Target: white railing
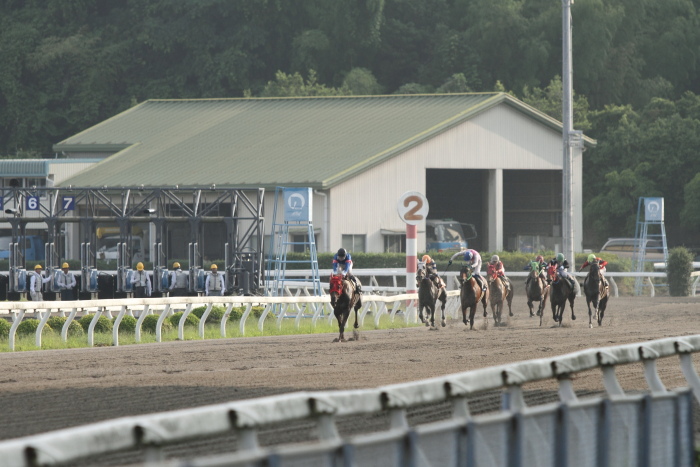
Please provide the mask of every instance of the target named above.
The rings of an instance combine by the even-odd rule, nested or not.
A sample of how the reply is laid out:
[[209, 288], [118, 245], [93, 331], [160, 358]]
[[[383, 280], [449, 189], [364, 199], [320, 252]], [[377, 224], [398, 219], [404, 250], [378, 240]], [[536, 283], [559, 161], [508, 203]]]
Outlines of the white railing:
[[[264, 306], [257, 325], [261, 332], [269, 313], [273, 314], [279, 328], [285, 319], [294, 319], [297, 329], [303, 319], [311, 319], [314, 328], [319, 319], [327, 319], [330, 324], [334, 319], [328, 296], [314, 297], [309, 294], [314, 287], [302, 279], [310, 275], [310, 271], [288, 271], [288, 276], [301, 279], [285, 286], [286, 297], [235, 296], [89, 300], [73, 301], [17, 302], [0, 302], [0, 315], [10, 315], [12, 319], [8, 342], [10, 350], [15, 350], [17, 328], [27, 313], [33, 313], [40, 321], [35, 332], [35, 346], [41, 348], [43, 330], [50, 316], [63, 316], [67, 318], [61, 330], [61, 339], [66, 342], [70, 324], [79, 315], [94, 314], [86, 336], [88, 346], [94, 345], [94, 330], [100, 316], [116, 317], [112, 333], [112, 345], [119, 346], [119, 325], [125, 315], [138, 318], [135, 329], [135, 342], [141, 342], [143, 321], [148, 314], [159, 314], [155, 332], [157, 342], [162, 342], [162, 323], [176, 310], [184, 312], [178, 324], [178, 339], [184, 340], [184, 327], [188, 316], [196, 306], [207, 306], [197, 330], [203, 340], [205, 323], [214, 305], [223, 306], [226, 310], [219, 324], [221, 337], [227, 337], [226, 327], [233, 307], [245, 307], [238, 325], [241, 334], [245, 334], [246, 324], [251, 317], [253, 306]], [[400, 312], [407, 324], [418, 321], [415, 306], [416, 294], [403, 294], [404, 287], [399, 286], [398, 276], [405, 282], [405, 271], [397, 269], [355, 270], [357, 277], [368, 279], [362, 289], [367, 293], [363, 296], [364, 305], [358, 314], [361, 327], [367, 315], [371, 314], [377, 327], [381, 318], [387, 316], [393, 321]], [[619, 296], [615, 277], [644, 277], [649, 283], [651, 297], [656, 296], [652, 278], [666, 278], [666, 273], [658, 272], [632, 273], [628, 272], [609, 272], [605, 274], [609, 280], [614, 297]], [[456, 319], [459, 306], [457, 271], [448, 271], [444, 276], [449, 287], [446, 314]], [[700, 272], [692, 272], [691, 294], [695, 296], [700, 279]], [[377, 277], [392, 277], [393, 286], [378, 286]], [[510, 272], [509, 277], [526, 277], [528, 273], [523, 271]], [[587, 273], [572, 273], [581, 279]], [[322, 270], [321, 274], [330, 275], [330, 270]]]
[[[353, 274], [359, 277], [363, 283], [363, 290], [387, 292], [404, 290], [406, 274], [405, 270], [397, 269], [353, 269]], [[650, 296], [655, 296], [656, 290], [653, 279], [666, 279], [666, 272], [606, 272], [605, 277], [609, 279], [613, 296], [618, 298], [619, 292], [615, 278], [634, 278], [641, 277], [646, 281], [650, 289]], [[458, 270], [450, 270], [439, 275], [444, 278], [449, 289], [459, 289], [459, 284], [457, 278], [459, 274]], [[311, 279], [311, 270], [289, 270], [285, 273], [287, 277]], [[379, 287], [377, 277], [392, 277], [392, 286], [386, 287]], [[525, 278], [530, 273], [526, 271], [507, 271], [508, 277]], [[700, 279], [696, 279], [691, 285], [691, 293], [695, 296]], [[331, 270], [319, 270], [322, 280], [330, 276]], [[569, 273], [580, 279], [586, 276], [588, 272], [571, 272]], [[309, 283], [301, 281], [291, 283], [297, 286], [307, 285]], [[577, 294], [581, 297], [581, 289], [577, 286]], [[700, 272], [693, 272], [691, 276], [697, 276]], [[368, 286], [364, 285], [366, 280]]]
[[[412, 382], [361, 390], [294, 393], [155, 414], [122, 418], [0, 442], [0, 466], [23, 466], [69, 464], [81, 458], [132, 449], [145, 449], [149, 460], [160, 459], [163, 447], [195, 439], [235, 432], [239, 449], [227, 458], [225, 465], [284, 465], [286, 460], [293, 460], [302, 466], [304, 459], [315, 459], [318, 465], [333, 465], [332, 460], [341, 456], [345, 465], [366, 465], [364, 461], [382, 459], [383, 465], [552, 466], [582, 466], [693, 465], [692, 394], [700, 403], [700, 379], [692, 363], [692, 354], [700, 350], [700, 334], [612, 347], [589, 349], [561, 356], [514, 363]], [[258, 442], [258, 430], [273, 424], [285, 424], [304, 420], [316, 420], [319, 443], [289, 447], [261, 448]], [[341, 440], [336, 425], [338, 417], [374, 414], [388, 411], [390, 430]], [[407, 409], [446, 401], [452, 403], [452, 416], [448, 420], [415, 427], [408, 427]], [[558, 380], [559, 403], [530, 407], [525, 403], [522, 385], [542, 380]], [[640, 362], [648, 387], [646, 394], [625, 394], [616, 377], [615, 367]], [[691, 390], [668, 390], [658, 376], [657, 359], [678, 356], [680, 368]], [[576, 374], [596, 368], [601, 370], [605, 397], [579, 399], [574, 390]], [[494, 390], [502, 390], [503, 406], [499, 413], [471, 416], [468, 403], [468, 396]], [[198, 460], [196, 465], [224, 465], [220, 457], [214, 461]], [[161, 465], [194, 465], [169, 462]]]
[[[253, 306], [264, 306], [258, 321], [258, 329], [262, 331], [268, 315], [272, 313], [279, 329], [285, 319], [294, 319], [298, 329], [302, 319], [310, 319], [314, 328], [319, 319], [326, 319], [330, 324], [335, 320], [328, 296], [310, 296], [306, 288], [298, 288], [295, 296], [275, 297], [245, 296], [154, 298], [69, 301], [19, 302], [0, 302], [0, 317], [9, 314], [12, 318], [8, 341], [10, 351], [15, 349], [17, 329], [28, 311], [35, 314], [39, 320], [35, 335], [35, 346], [41, 348], [44, 328], [50, 316], [64, 316], [66, 319], [61, 330], [61, 338], [64, 342], [68, 339], [69, 327], [78, 314], [94, 314], [87, 331], [87, 345], [93, 346], [96, 326], [101, 315], [111, 319], [116, 314], [112, 332], [112, 345], [119, 346], [119, 325], [125, 315], [138, 317], [135, 328], [135, 342], [141, 342], [142, 324], [148, 314], [160, 314], [155, 329], [157, 343], [162, 341], [162, 323], [176, 310], [184, 312], [178, 323], [178, 339], [184, 340], [184, 329], [187, 318], [195, 307], [206, 306], [199, 323], [198, 332], [200, 338], [205, 339], [205, 323], [214, 305], [225, 306], [225, 312], [219, 324], [221, 337], [227, 337], [226, 327], [234, 306], [245, 308], [238, 324], [240, 333], [245, 334], [246, 324], [251, 315]], [[368, 314], [372, 313], [376, 328], [381, 318], [387, 317], [393, 322], [400, 312], [406, 323], [415, 323], [417, 319], [416, 307], [417, 293], [383, 296], [368, 294], [363, 295], [363, 305], [358, 314], [359, 325], [363, 325]], [[455, 318], [459, 304], [459, 291], [449, 291], [446, 313]]]

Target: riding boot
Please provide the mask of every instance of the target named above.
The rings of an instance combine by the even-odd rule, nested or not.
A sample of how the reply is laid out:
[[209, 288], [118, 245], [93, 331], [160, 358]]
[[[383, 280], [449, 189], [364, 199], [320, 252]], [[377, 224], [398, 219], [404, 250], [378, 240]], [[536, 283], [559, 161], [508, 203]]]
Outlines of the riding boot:
[[356, 292], [361, 295], [363, 292], [361, 288], [361, 285], [353, 275], [351, 278], [355, 286]]
[[573, 278], [569, 277], [567, 279], [570, 285], [572, 292], [574, 292], [576, 290], [575, 285], [575, 280]]
[[485, 293], [487, 289], [486, 281], [480, 276], [476, 276], [479, 277], [480, 284], [482, 289], [482, 293]]

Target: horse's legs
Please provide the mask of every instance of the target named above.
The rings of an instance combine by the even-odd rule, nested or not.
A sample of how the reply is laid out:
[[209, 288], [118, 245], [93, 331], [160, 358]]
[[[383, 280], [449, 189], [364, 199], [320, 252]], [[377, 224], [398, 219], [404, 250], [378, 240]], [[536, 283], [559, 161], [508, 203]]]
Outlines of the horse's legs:
[[[476, 312], [477, 304], [478, 303], [476, 303], [471, 306], [470, 307], [469, 322], [470, 320], [470, 330], [473, 329], [474, 323], [475, 321], [474, 317]], [[486, 311], [484, 311], [484, 315], [486, 316]]]
[[344, 331], [345, 325], [344, 312], [340, 311], [340, 312], [336, 310], [335, 313], [334, 313], [338, 322], [339, 328], [339, 340], [340, 342], [344, 341]]
[[607, 295], [600, 301], [599, 306], [598, 325], [601, 326], [602, 324], [603, 316], [607, 305], [608, 297]]
[[441, 323], [442, 327], [446, 326], [445, 310], [446, 304], [446, 300], [447, 298], [445, 289], [441, 289], [440, 296], [439, 294], [439, 299], [441, 302], [441, 318], [442, 316]]
[[[570, 295], [568, 298], [571, 310], [571, 318], [572, 320], [576, 320], [576, 318], [574, 312], [574, 305], [575, 295]], [[564, 311], [566, 302], [565, 301], [562, 305], [562, 316]]]
[[[354, 307], [355, 316], [354, 329], [360, 328], [359, 327], [359, 325], [358, 312], [361, 307], [361, 303], [359, 297], [358, 300], [355, 306]], [[349, 317], [349, 310], [348, 312], [348, 319]]]

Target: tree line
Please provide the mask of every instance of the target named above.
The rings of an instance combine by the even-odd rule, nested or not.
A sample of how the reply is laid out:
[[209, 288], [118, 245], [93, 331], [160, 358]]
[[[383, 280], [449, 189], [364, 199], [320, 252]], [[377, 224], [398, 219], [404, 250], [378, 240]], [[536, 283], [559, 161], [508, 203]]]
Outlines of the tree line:
[[[41, 157], [51, 154], [51, 145], [146, 99], [305, 95], [423, 93], [506, 91], [561, 120], [561, 2], [549, 0], [310, 0], [299, 2], [279, 0], [0, 0], [0, 153], [5, 157]], [[700, 228], [700, 159], [697, 155], [700, 119], [700, 0], [579, 0], [572, 6], [575, 107], [574, 126], [599, 141], [598, 147], [584, 153], [584, 246], [598, 248], [608, 236], [632, 236], [638, 196], [664, 196], [667, 230], [671, 243], [697, 247]]]

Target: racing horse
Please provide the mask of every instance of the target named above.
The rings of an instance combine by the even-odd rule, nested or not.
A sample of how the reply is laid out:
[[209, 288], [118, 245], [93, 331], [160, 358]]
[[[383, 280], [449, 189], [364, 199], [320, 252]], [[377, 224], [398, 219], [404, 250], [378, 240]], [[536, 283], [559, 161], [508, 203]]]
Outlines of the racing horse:
[[601, 326], [603, 317], [609, 296], [609, 292], [601, 276], [598, 261], [593, 261], [590, 265], [590, 269], [588, 274], [584, 280], [584, 291], [588, 308], [589, 320], [589, 328], [592, 328], [592, 315], [591, 304], [595, 311], [595, 315], [598, 325]]
[[345, 342], [344, 331], [351, 311], [354, 307], [355, 315], [355, 319], [354, 328], [356, 333], [359, 327], [358, 316], [358, 311], [362, 305], [360, 295], [356, 292], [354, 283], [341, 275], [334, 274], [330, 276], [330, 298], [339, 327], [339, 335], [338, 342]]
[[558, 276], [556, 265], [550, 265], [547, 272], [551, 281], [549, 295], [554, 322], [562, 325], [563, 312], [567, 301], [569, 302], [571, 310], [571, 319], [574, 320], [576, 319], [574, 312], [574, 302], [576, 294], [567, 280]]
[[[487, 315], [487, 304], [489, 292], [488, 287], [484, 293], [479, 283], [473, 275], [472, 267], [464, 266], [460, 272], [460, 280], [461, 284], [460, 291], [460, 299], [463, 321], [466, 326], [469, 322], [470, 328], [473, 329], [475, 312], [479, 302], [483, 303], [483, 313], [485, 318]], [[468, 320], [466, 313], [468, 307], [470, 311]]]
[[[446, 298], [446, 293], [444, 289], [437, 286], [434, 280], [427, 276], [425, 269], [421, 268], [417, 274], [417, 279], [419, 283], [418, 291], [419, 303], [419, 319], [427, 326], [435, 327], [435, 309], [437, 304], [437, 300], [440, 299], [441, 303], [442, 318], [441, 323], [442, 327], [446, 326], [445, 312]], [[426, 317], [423, 316], [423, 309], [426, 309]]]
[[505, 280], [496, 274], [492, 274], [488, 279], [488, 283], [489, 301], [496, 327], [503, 325], [501, 318], [504, 305], [506, 303], [508, 304], [509, 312], [509, 316], [513, 316], [511, 305], [513, 297], [513, 290], [506, 287]]
[[540, 327], [542, 324], [543, 311], [546, 303], [549, 287], [539, 273], [539, 263], [535, 262], [530, 262], [530, 271], [526, 287], [527, 303], [530, 313], [530, 317], [534, 317], [533, 310], [533, 302], [539, 302], [538, 309], [535, 315], [540, 316]]

